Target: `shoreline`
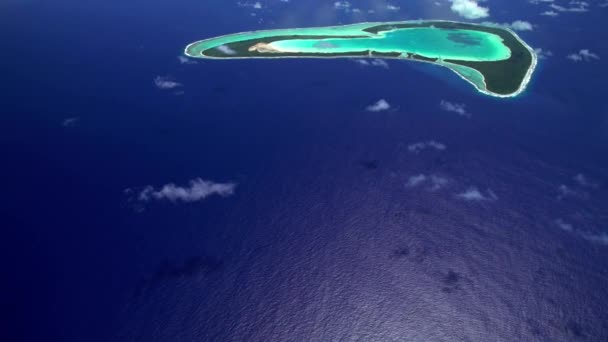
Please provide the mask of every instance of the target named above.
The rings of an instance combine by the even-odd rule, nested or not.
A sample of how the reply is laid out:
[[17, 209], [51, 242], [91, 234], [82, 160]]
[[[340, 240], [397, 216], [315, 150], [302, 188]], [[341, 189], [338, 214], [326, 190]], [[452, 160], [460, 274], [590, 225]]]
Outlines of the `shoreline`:
[[[249, 34], [276, 31], [281, 29], [260, 30], [240, 32], [233, 34], [228, 34], [198, 41], [188, 44], [184, 50], [184, 55], [191, 58], [222, 60], [229, 59], [262, 59], [285, 58], [331, 59], [357, 59], [368, 58], [389, 59], [411, 61], [422, 62], [444, 67], [455, 73], [462, 79], [473, 85], [477, 91], [486, 95], [501, 98], [509, 98], [518, 96], [525, 91], [531, 80], [532, 74], [536, 67], [538, 62], [538, 57], [534, 51], [516, 32], [509, 28], [501, 27], [497, 27], [510, 33], [529, 52], [532, 57], [532, 61], [521, 83], [516, 91], [508, 94], [501, 94], [492, 92], [488, 90], [484, 75], [480, 72], [485, 89], [482, 89], [472, 81], [466, 78], [457, 71], [447, 65], [439, 63], [435, 61], [426, 61], [421, 59], [397, 57], [375, 56], [371, 55], [372, 49], [367, 56], [274, 56], [270, 55], [262, 57], [215, 57], [203, 55], [194, 56], [188, 53], [190, 47], [204, 42], [238, 34]], [[319, 28], [373, 25], [385, 25], [430, 22], [440, 22], [462, 24], [461, 22], [450, 20], [411, 20], [409, 21], [375, 22], [365, 22], [341, 25], [331, 26], [292, 28], [287, 28], [283, 30], [294, 30]], [[474, 23], [465, 23], [474, 26], [488, 27], [485, 25]], [[276, 52], [282, 52], [278, 48]]]

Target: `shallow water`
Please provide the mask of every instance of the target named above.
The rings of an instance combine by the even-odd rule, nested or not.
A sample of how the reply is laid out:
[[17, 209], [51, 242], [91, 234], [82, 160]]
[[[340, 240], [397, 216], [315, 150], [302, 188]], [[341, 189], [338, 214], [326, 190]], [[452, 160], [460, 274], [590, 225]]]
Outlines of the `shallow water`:
[[284, 51], [291, 52], [314, 53], [334, 53], [355, 52], [371, 50], [378, 52], [391, 52], [412, 53], [431, 58], [437, 58], [472, 61], [495, 61], [508, 59], [511, 53], [508, 47], [503, 44], [499, 36], [485, 32], [470, 30], [445, 30], [434, 28], [409, 28], [393, 30], [382, 35], [365, 38], [358, 38], [350, 39], [346, 38], [312, 39], [292, 39], [273, 42], [270, 45]]

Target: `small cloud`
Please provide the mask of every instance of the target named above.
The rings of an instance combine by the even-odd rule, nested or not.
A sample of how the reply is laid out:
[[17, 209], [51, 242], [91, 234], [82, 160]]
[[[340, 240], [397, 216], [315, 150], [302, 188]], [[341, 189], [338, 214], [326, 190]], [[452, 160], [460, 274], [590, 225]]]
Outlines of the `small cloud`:
[[335, 1], [334, 4], [334, 9], [340, 10], [349, 11], [351, 7], [351, 3], [348, 1]]
[[533, 30], [533, 25], [527, 21], [517, 20], [515, 21], [514, 21], [510, 24], [510, 28], [517, 31], [529, 31]]
[[407, 186], [405, 187], [415, 187], [423, 183], [427, 180], [427, 176], [423, 174], [419, 174], [410, 177], [405, 185]]
[[366, 107], [366, 110], [372, 112], [377, 112], [389, 110], [392, 106], [384, 99], [380, 99], [375, 103]]
[[469, 201], [494, 201], [498, 199], [492, 190], [488, 189], [486, 194], [484, 194], [479, 190], [475, 187], [470, 187], [465, 191], [456, 195], [458, 198]]
[[471, 0], [450, 0], [452, 3], [451, 10], [461, 16], [467, 19], [477, 19], [484, 18], [489, 16], [489, 9], [478, 5], [477, 1]]
[[441, 100], [440, 104], [440, 108], [444, 110], [445, 111], [457, 113], [458, 115], [463, 116], [469, 118], [473, 115], [466, 111], [466, 104], [456, 103], [444, 100]]
[[557, 189], [558, 193], [557, 200], [562, 200], [565, 198], [571, 197], [581, 199], [587, 199], [590, 195], [582, 190], [576, 190], [564, 184], [560, 184]]
[[237, 52], [228, 46], [224, 45], [220, 45], [216, 47], [216, 49], [223, 53], [227, 55], [235, 55], [236, 53]]
[[580, 186], [584, 187], [593, 188], [595, 189], [599, 186], [598, 183], [590, 179], [583, 174], [581, 173], [580, 173], [573, 177], [573, 180], [577, 182]]
[[188, 186], [179, 186], [172, 183], [167, 184], [158, 189], [151, 186], [146, 186], [137, 196], [137, 200], [144, 202], [147, 202], [153, 200], [168, 200], [172, 202], [194, 202], [202, 200], [213, 195], [218, 195], [222, 197], [227, 197], [233, 194], [236, 186], [236, 183], [217, 183], [199, 178], [197, 178], [190, 181]]
[[79, 117], [70, 117], [72, 118], [67, 118], [62, 121], [62, 126], [68, 128], [74, 127], [79, 123], [80, 119]]
[[558, 188], [559, 195], [558, 196], [558, 200], [560, 200], [566, 197], [573, 196], [577, 195], [576, 194], [576, 192], [568, 187], [567, 185], [561, 184]]
[[569, 223], [566, 222], [560, 218], [555, 220], [555, 224], [561, 229], [565, 231], [572, 232], [573, 230], [573, 225]]
[[418, 154], [419, 153], [423, 150], [430, 148], [432, 148], [438, 151], [442, 151], [446, 149], [447, 148], [445, 144], [432, 140], [425, 142], [418, 142], [408, 145], [408, 151], [412, 153]]
[[393, 5], [389, 4], [386, 7], [387, 10], [392, 11], [399, 11], [401, 7]]
[[154, 78], [154, 82], [157, 88], [162, 89], [172, 89], [183, 86], [181, 85], [183, 84], [174, 81], [169, 78], [169, 77], [158, 76]]
[[255, 2], [240, 2], [240, 1], [236, 3], [240, 7], [247, 7], [255, 9], [262, 9], [263, 7], [261, 3], [259, 1]]
[[534, 51], [539, 59], [546, 59], [549, 57], [553, 56], [553, 54], [552, 52], [548, 50], [544, 50], [541, 48], [535, 48]]
[[389, 67], [388, 63], [384, 60], [380, 59], [372, 59], [370, 64], [373, 66], [380, 67], [387, 69], [389, 68]]
[[191, 59], [184, 56], [179, 56], [177, 57], [180, 64], [197, 64], [197, 62]]
[[596, 234], [581, 232], [580, 235], [585, 239], [591, 242], [603, 245], [608, 245], [608, 234], [606, 233]]
[[588, 62], [594, 60], [598, 60], [601, 58], [597, 54], [592, 52], [588, 49], [582, 49], [575, 53], [570, 54], [565, 58], [567, 58], [575, 62], [578, 62], [583, 61]]
[[432, 140], [428, 142], [427, 143], [428, 146], [433, 148], [437, 150], [444, 150], [447, 148], [445, 144]]
[[485, 197], [478, 189], [474, 188], [470, 188], [463, 193], [457, 194], [457, 197], [467, 200], [483, 200], [487, 199]]
[[551, 8], [559, 12], [587, 12], [589, 4], [587, 2], [583, 1], [571, 1], [570, 4], [574, 7], [566, 7], [558, 5], [553, 3], [549, 5]]
[[583, 58], [577, 54], [575, 53], [576, 54], [571, 54], [566, 57], [567, 58], [575, 62], [579, 62], [583, 60]]
[[501, 23], [487, 22], [483, 22], [484, 25], [496, 26], [503, 27], [511, 29], [515, 31], [532, 31], [533, 29], [533, 25], [529, 22], [520, 20], [516, 20], [511, 23]]
[[381, 59], [377, 59], [377, 58], [369, 60], [365, 59], [360, 59], [356, 58], [358, 59], [353, 59], [354, 62], [360, 65], [365, 66], [371, 66], [385, 68], [385, 69], [389, 69], [389, 65], [385, 60]]
[[367, 60], [363, 59], [352, 59], [352, 61], [360, 65], [365, 66], [369, 66], [370, 64]]
[[600, 59], [598, 55], [589, 51], [588, 49], [583, 49], [579, 51], [579, 55], [580, 55], [587, 59]]
[[409, 177], [407, 182], [404, 184], [408, 188], [412, 188], [427, 184], [429, 191], [436, 191], [442, 188], [449, 183], [448, 179], [437, 175], [431, 175], [420, 174], [414, 175]]
[[448, 184], [448, 179], [446, 178], [434, 175], [430, 175], [430, 181], [431, 185], [429, 189], [431, 191], [436, 191], [442, 188], [446, 185]]
[[408, 147], [408, 151], [412, 153], [418, 154], [418, 153], [426, 148], [426, 143], [422, 142], [418, 142], [418, 143], [409, 144]]
[[554, 221], [556, 226], [561, 229], [567, 232], [575, 234], [588, 241], [594, 243], [608, 246], [608, 233], [593, 233], [579, 229], [578, 229], [571, 224], [559, 218]]
[[540, 14], [544, 16], [555, 17], [559, 15], [557, 12], [556, 12], [552, 10], [548, 10], [543, 12]]

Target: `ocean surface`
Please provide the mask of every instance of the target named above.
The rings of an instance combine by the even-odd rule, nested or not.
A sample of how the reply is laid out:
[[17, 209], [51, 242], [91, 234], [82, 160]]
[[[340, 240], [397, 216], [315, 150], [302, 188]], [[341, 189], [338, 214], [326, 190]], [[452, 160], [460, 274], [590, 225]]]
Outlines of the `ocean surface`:
[[[314, 59], [198, 61], [179, 59], [185, 45], [196, 40], [240, 31], [404, 19], [460, 19], [447, 1], [391, 1], [400, 10], [388, 10], [384, 1], [353, 1], [349, 10], [334, 8], [333, 2], [295, 0], [250, 2], [177, 0], [75, 1], [7, 0], [0, 2], [0, 90], [1, 222], [0, 341], [9, 341], [552, 341], [608, 341], [608, 107], [606, 93], [608, 49], [607, 8], [599, 1], [590, 2], [585, 12], [559, 11], [557, 16], [540, 15], [548, 4], [491, 0], [479, 4], [490, 7], [490, 22], [530, 21], [535, 29], [518, 33], [533, 47], [552, 52], [542, 59], [525, 94], [513, 99], [498, 99], [483, 95], [447, 69], [420, 63], [390, 61], [386, 64], [337, 59]], [[188, 192], [198, 179], [230, 187], [230, 191]], [[578, 62], [566, 57], [572, 53], [583, 57]], [[579, 55], [585, 49], [598, 58]]]

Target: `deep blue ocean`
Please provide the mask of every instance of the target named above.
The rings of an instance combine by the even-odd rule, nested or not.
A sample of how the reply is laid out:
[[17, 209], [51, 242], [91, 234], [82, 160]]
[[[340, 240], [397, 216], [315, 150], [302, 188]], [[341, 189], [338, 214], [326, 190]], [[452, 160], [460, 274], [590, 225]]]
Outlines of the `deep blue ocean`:
[[[178, 59], [187, 43], [224, 34], [261, 29], [344, 24], [363, 20], [460, 19], [447, 1], [351, 1], [361, 12], [334, 9], [333, 0], [261, 1], [261, 10], [250, 3], [218, 0], [136, 1], [0, 0], [0, 176], [0, 233], [0, 341], [11, 341], [505, 341], [608, 341], [608, 40], [608, 7], [592, 0], [584, 12], [558, 11], [558, 17], [540, 15], [549, 4], [524, 1], [487, 0], [491, 22], [527, 21], [535, 28], [518, 34], [533, 47], [552, 53], [541, 61], [525, 94], [513, 99], [498, 99], [483, 95], [445, 68], [409, 62], [388, 61], [388, 69], [343, 59], [238, 60], [224, 61]], [[196, 178], [235, 186], [231, 195], [212, 195], [193, 202], [137, 198], [147, 186], [157, 189], [170, 182], [185, 188]], [[467, 116], [441, 109], [441, 101], [465, 105]], [[586, 48], [598, 57], [575, 62], [566, 56]], [[365, 109], [383, 98], [391, 109], [372, 113]], [[170, 89], [155, 86], [157, 77], [180, 84]], [[390, 2], [401, 10], [370, 13], [365, 9], [384, 8]], [[413, 153], [410, 147], [419, 141], [427, 148]], [[433, 148], [428, 142], [440, 142], [445, 149]]]

